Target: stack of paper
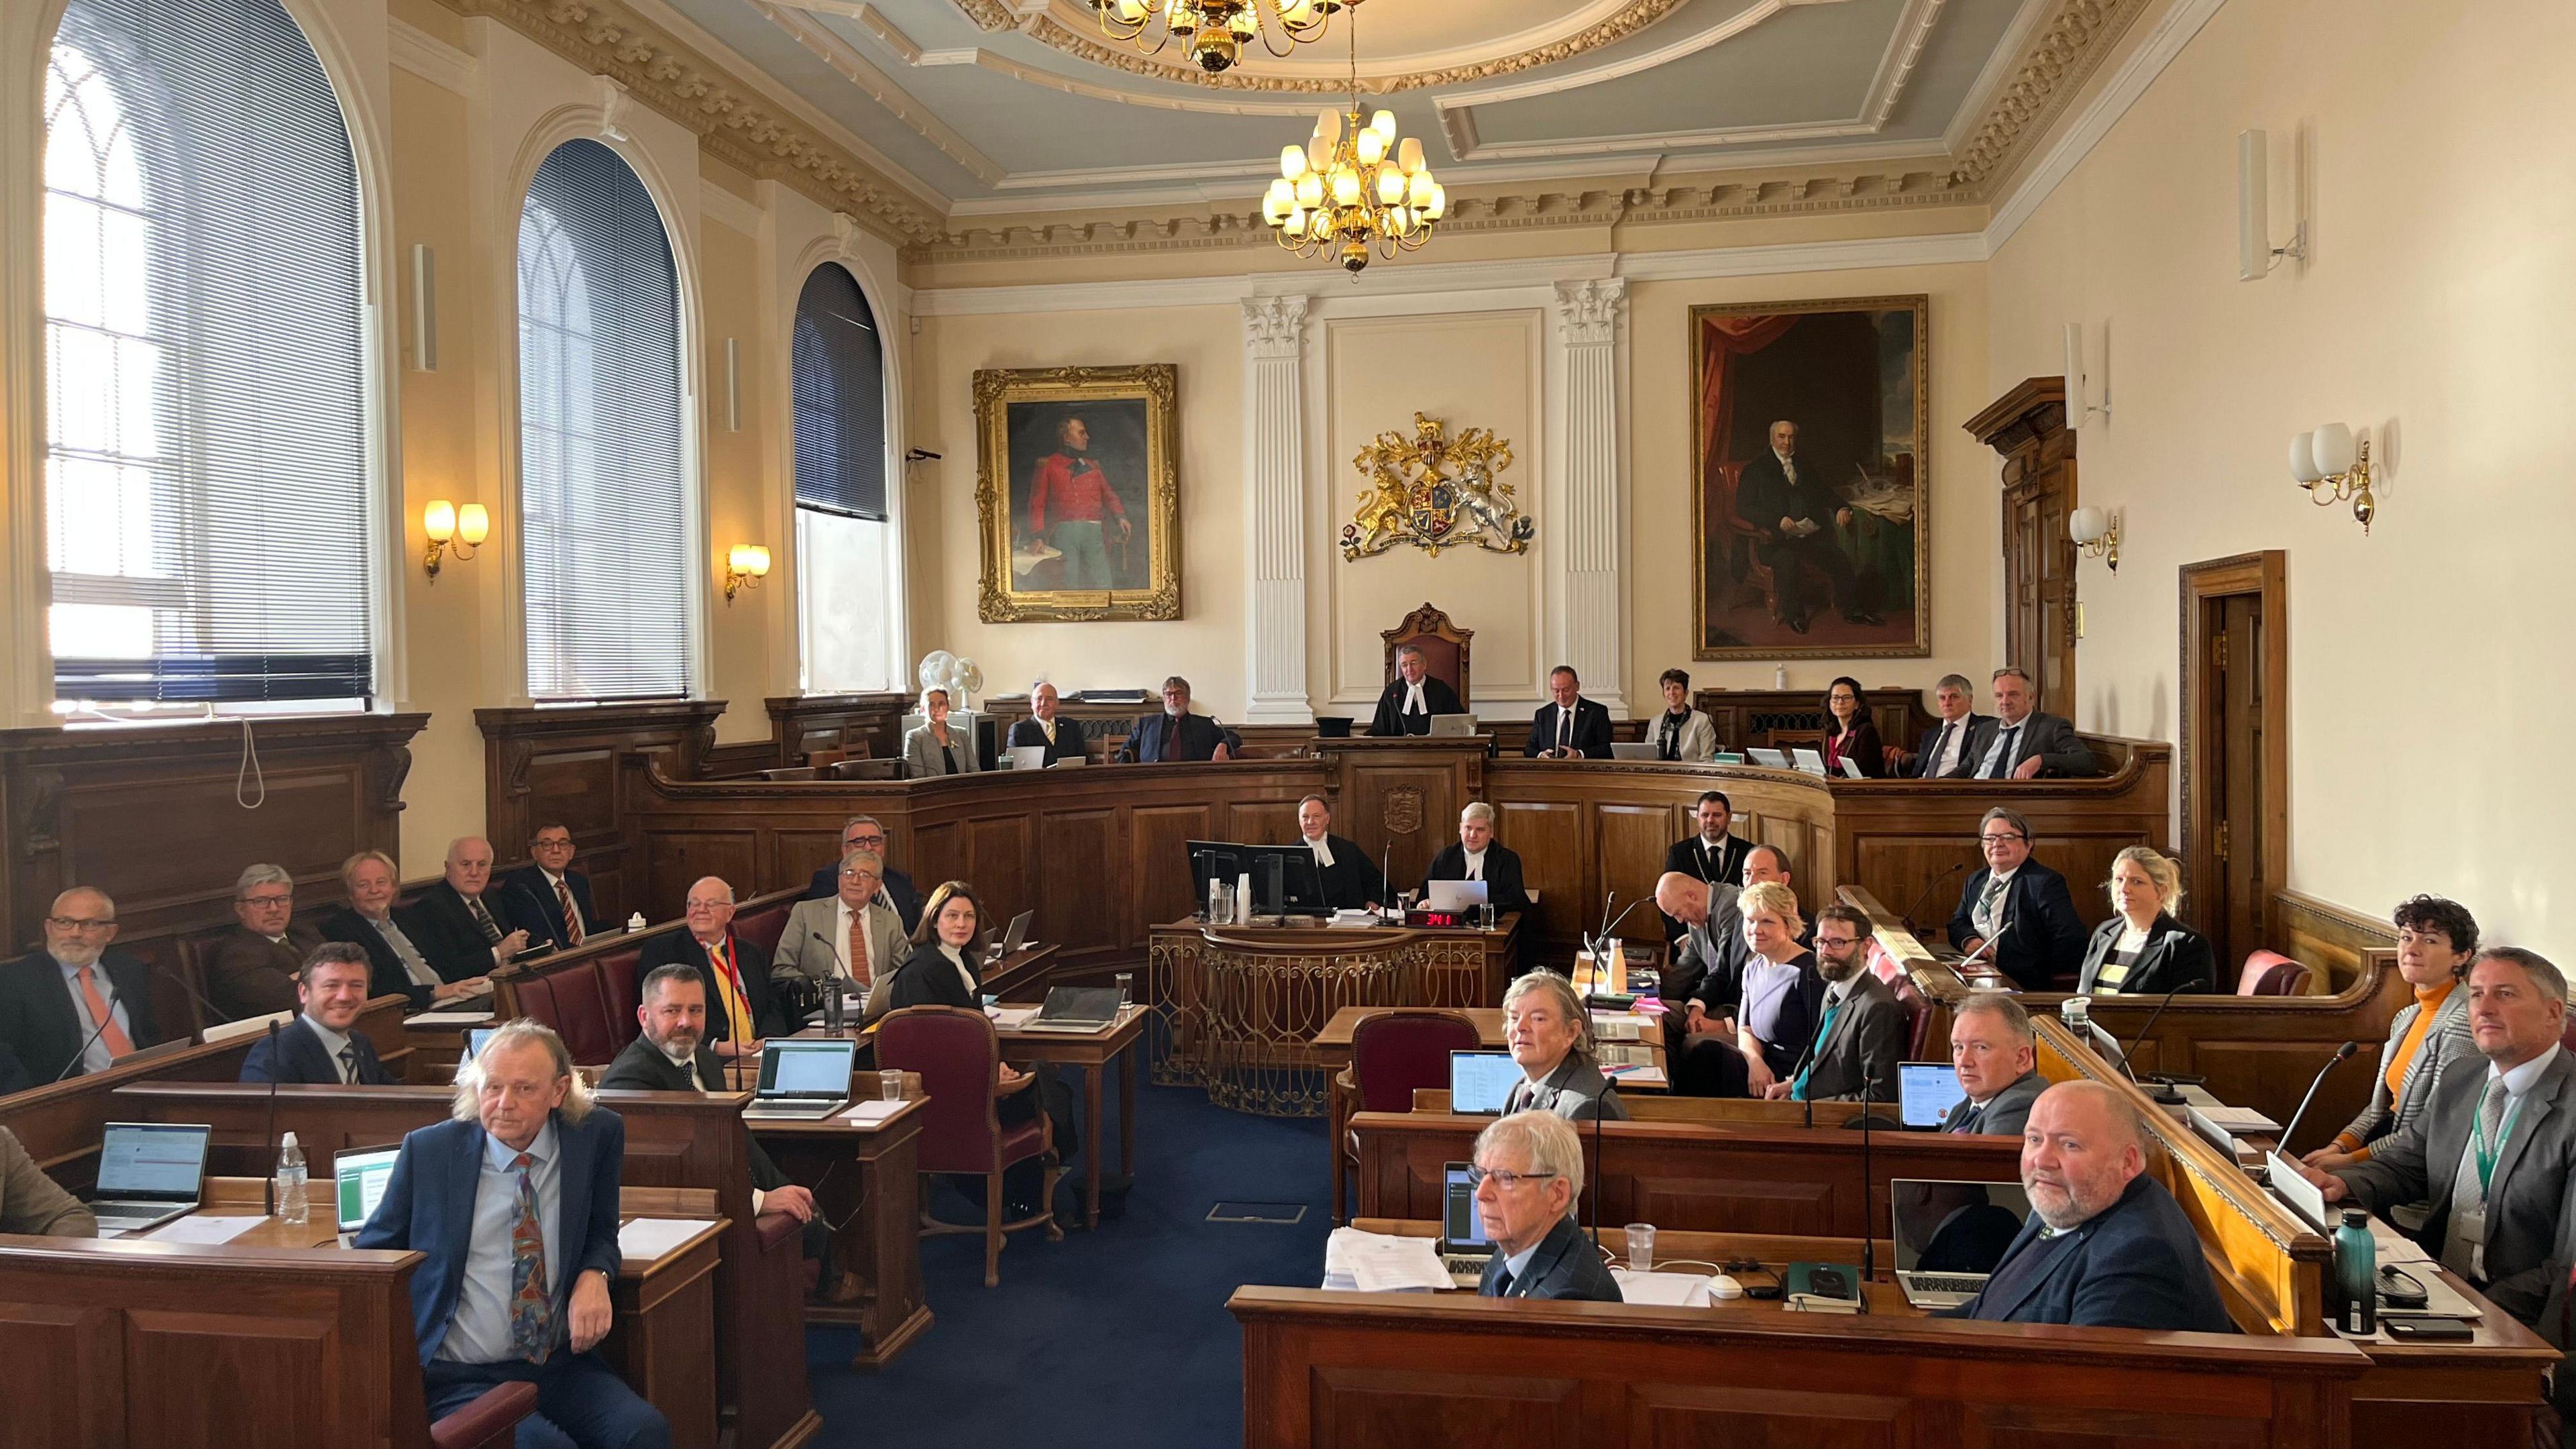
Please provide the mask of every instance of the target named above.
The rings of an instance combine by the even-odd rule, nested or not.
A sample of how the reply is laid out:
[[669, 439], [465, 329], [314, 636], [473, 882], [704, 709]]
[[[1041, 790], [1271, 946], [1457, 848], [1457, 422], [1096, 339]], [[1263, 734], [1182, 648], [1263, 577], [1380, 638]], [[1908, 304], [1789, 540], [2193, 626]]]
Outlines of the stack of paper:
[[1347, 1227], [1335, 1229], [1328, 1240], [1323, 1288], [1330, 1290], [1373, 1292], [1438, 1291], [1454, 1286], [1433, 1239], [1389, 1236]]
[[905, 1101], [876, 1099], [860, 1102], [841, 1115], [843, 1120], [864, 1124], [884, 1121], [906, 1106]]
[[710, 1220], [638, 1217], [627, 1222], [619, 1229], [619, 1251], [625, 1259], [649, 1262], [660, 1258], [712, 1225]]
[[271, 1220], [263, 1215], [224, 1216], [193, 1214], [175, 1220], [153, 1231], [150, 1236], [154, 1242], [211, 1245], [227, 1244], [252, 1229]]
[[1638, 1272], [1614, 1266], [1611, 1273], [1621, 1287], [1623, 1300], [1628, 1303], [1698, 1308], [1711, 1307], [1709, 1279], [1705, 1274], [1685, 1272]]
[[1038, 1006], [998, 1006], [989, 1009], [989, 1013], [998, 1028], [1007, 1030], [1023, 1027], [1036, 1017], [1042, 1008]]

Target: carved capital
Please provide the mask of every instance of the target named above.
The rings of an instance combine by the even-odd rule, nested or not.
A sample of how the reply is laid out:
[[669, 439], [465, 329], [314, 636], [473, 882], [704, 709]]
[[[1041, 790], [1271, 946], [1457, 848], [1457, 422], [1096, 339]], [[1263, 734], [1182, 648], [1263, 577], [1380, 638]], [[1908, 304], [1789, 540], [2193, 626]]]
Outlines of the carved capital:
[[611, 76], [600, 74], [592, 76], [598, 106], [601, 114], [600, 131], [605, 140], [631, 142], [633, 138], [625, 128], [625, 122], [633, 107], [633, 101], [626, 86]]
[[404, 746], [388, 744], [373, 750], [370, 765], [376, 808], [387, 813], [399, 813], [406, 807], [402, 797], [402, 789], [412, 764], [412, 753]]
[[59, 770], [41, 769], [27, 773], [21, 819], [16, 832], [22, 858], [32, 860], [59, 851], [59, 816], [64, 782]]
[[1568, 345], [1608, 345], [1616, 340], [1627, 282], [1621, 277], [1556, 284], [1556, 310], [1561, 336]]
[[1247, 354], [1256, 359], [1297, 358], [1301, 352], [1303, 331], [1309, 308], [1309, 298], [1301, 293], [1277, 296], [1250, 298], [1242, 303]]

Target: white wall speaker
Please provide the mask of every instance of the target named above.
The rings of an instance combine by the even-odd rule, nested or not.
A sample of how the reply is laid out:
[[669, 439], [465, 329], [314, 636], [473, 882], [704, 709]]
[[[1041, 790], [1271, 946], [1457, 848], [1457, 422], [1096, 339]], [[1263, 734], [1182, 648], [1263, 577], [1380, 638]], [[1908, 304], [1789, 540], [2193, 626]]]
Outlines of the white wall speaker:
[[412, 274], [411, 365], [414, 370], [434, 373], [438, 368], [435, 253], [429, 245], [415, 243], [411, 249]]
[[2268, 136], [2264, 130], [2252, 129], [2240, 133], [2238, 144], [2240, 248], [2240, 280], [2252, 281], [2264, 279], [2271, 269], [2273, 262], [2268, 226]]
[[727, 431], [741, 432], [741, 419], [739, 393], [739, 354], [737, 338], [728, 337], [725, 344], [726, 366], [726, 399]]

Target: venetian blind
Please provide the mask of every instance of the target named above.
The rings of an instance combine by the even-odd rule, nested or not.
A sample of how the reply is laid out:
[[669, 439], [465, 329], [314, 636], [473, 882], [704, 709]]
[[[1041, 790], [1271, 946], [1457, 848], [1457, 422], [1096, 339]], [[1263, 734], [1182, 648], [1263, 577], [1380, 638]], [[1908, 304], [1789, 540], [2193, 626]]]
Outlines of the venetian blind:
[[886, 518], [885, 409], [882, 347], [875, 320], [853, 276], [838, 264], [826, 263], [814, 271], [800, 293], [791, 356], [797, 505], [880, 522]]

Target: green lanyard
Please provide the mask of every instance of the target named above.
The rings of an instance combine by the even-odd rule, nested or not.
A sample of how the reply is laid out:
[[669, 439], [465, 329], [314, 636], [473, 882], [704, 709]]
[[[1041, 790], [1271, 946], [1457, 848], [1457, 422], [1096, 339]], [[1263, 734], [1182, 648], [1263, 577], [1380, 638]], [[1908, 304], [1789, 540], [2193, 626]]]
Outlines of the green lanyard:
[[2509, 1139], [2521, 1105], [2521, 1099], [2515, 1098], [2501, 1119], [2496, 1142], [2491, 1146], [2485, 1136], [2482, 1112], [2473, 1123], [2473, 1148], [2483, 1196], [2490, 1190], [2492, 1175], [2502, 1147]]

